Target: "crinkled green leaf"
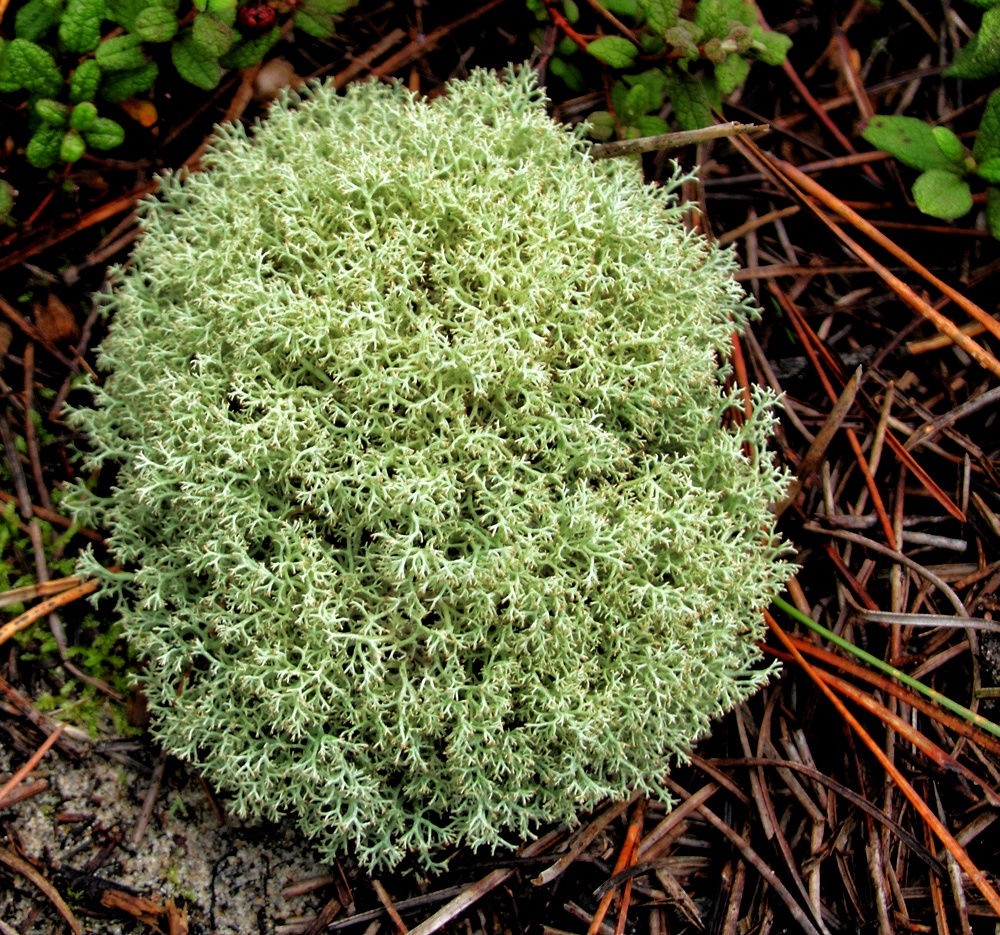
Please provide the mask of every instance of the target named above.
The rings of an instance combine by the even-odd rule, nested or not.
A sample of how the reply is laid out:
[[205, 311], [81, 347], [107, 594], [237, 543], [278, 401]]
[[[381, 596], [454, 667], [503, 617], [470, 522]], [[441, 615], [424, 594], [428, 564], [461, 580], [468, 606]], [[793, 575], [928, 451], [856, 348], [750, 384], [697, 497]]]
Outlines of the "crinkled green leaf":
[[980, 79], [1000, 74], [1000, 6], [995, 6], [984, 13], [979, 30], [958, 53], [950, 66], [943, 72], [948, 77], [970, 79]]
[[232, 28], [208, 13], [195, 15], [189, 39], [210, 58], [217, 59], [228, 51], [234, 43], [235, 34]]
[[73, 107], [70, 119], [70, 126], [77, 131], [82, 131], [89, 130], [93, 128], [98, 117], [98, 111], [96, 106], [91, 102], [82, 102]]
[[138, 16], [142, 11], [155, 4], [151, 4], [146, 0], [106, 0], [105, 17], [129, 31], [133, 30]]
[[690, 75], [685, 72], [672, 72], [668, 73], [668, 94], [677, 120], [682, 129], [690, 130], [712, 125], [714, 121], [708, 89], [702, 79]]
[[16, 38], [6, 47], [11, 78], [32, 94], [43, 97], [56, 97], [62, 89], [64, 79], [51, 54], [36, 44], [24, 39]]
[[659, 110], [663, 105], [667, 88], [667, 79], [663, 69], [654, 68], [635, 75], [623, 75], [622, 79], [627, 86], [632, 87], [641, 83], [646, 89], [649, 96], [649, 102], [647, 110]]
[[862, 135], [867, 142], [878, 149], [885, 150], [907, 165], [920, 170], [942, 169], [955, 172], [954, 163], [942, 152], [931, 127], [924, 122], [915, 118], [899, 116], [875, 116], [869, 122]]
[[307, 34], [320, 39], [329, 38], [335, 34], [335, 27], [333, 17], [329, 14], [307, 9], [297, 9], [292, 18], [294, 26]]
[[644, 15], [650, 29], [662, 36], [668, 30], [676, 25], [681, 6], [681, 0], [637, 0], [640, 9]]
[[668, 133], [670, 129], [668, 124], [660, 117], [653, 115], [646, 115], [639, 118], [635, 124], [642, 136], [654, 136]]
[[581, 91], [585, 85], [584, 75], [580, 69], [560, 56], [553, 56], [549, 63], [549, 71], [561, 80], [571, 91]]
[[63, 10], [62, 0], [30, 0], [17, 11], [14, 20], [14, 36], [34, 42], [44, 37], [47, 32], [59, 23]]
[[931, 169], [919, 175], [913, 186], [913, 198], [919, 210], [925, 214], [941, 219], [952, 220], [962, 216], [970, 211], [973, 204], [971, 191], [967, 182], [952, 171], [941, 169]]
[[12, 93], [20, 90], [21, 86], [20, 82], [14, 78], [10, 68], [9, 51], [10, 42], [0, 37], [0, 93]]
[[250, 67], [260, 62], [267, 53], [279, 40], [282, 32], [278, 26], [266, 33], [237, 43], [223, 56], [218, 60], [222, 68], [241, 69]]
[[590, 113], [587, 119], [587, 132], [589, 137], [598, 142], [606, 142], [615, 136], [617, 125], [614, 115], [607, 111], [598, 111]]
[[144, 10], [136, 17], [134, 31], [145, 41], [154, 43], [167, 42], [177, 34], [178, 24], [175, 14], [161, 6], [151, 6]]
[[210, 90], [217, 86], [222, 77], [222, 69], [217, 58], [206, 53], [202, 47], [193, 42], [189, 29], [183, 37], [171, 45], [171, 57], [174, 65], [180, 76], [189, 83], [204, 90]]
[[619, 69], [631, 67], [634, 63], [638, 53], [636, 46], [627, 39], [616, 36], [605, 36], [588, 43], [587, 52], [608, 66]]
[[601, 6], [613, 13], [625, 16], [635, 17], [639, 8], [637, 0], [598, 0]]
[[758, 26], [753, 26], [752, 31], [753, 41], [750, 50], [757, 59], [771, 66], [777, 66], [783, 64], [793, 43], [792, 39], [785, 34], [774, 31], [765, 30]]
[[724, 61], [715, 65], [714, 70], [716, 83], [721, 94], [725, 96], [730, 94], [744, 83], [750, 71], [750, 62], [742, 56], [735, 54], [729, 54]]
[[1000, 240], [1000, 188], [991, 185], [987, 190], [987, 208], [986, 213], [987, 225], [992, 237], [997, 240]]
[[981, 178], [990, 183], [995, 184], [1000, 184], [1000, 156], [995, 156], [981, 163], [977, 167], [976, 174]]
[[73, 103], [79, 103], [92, 100], [96, 96], [102, 75], [101, 68], [94, 59], [87, 59], [78, 66], [70, 77], [69, 86], [69, 100]]
[[103, 99], [111, 103], [119, 103], [149, 90], [158, 76], [158, 64], [151, 61], [136, 69], [111, 73], [106, 76], [100, 85], [100, 94]]
[[41, 124], [30, 139], [26, 147], [25, 154], [28, 162], [37, 168], [47, 168], [58, 162], [61, 141], [65, 132], [62, 128]]
[[70, 129], [65, 133], [60, 142], [59, 157], [60, 161], [68, 163], [73, 163], [80, 159], [86, 153], [86, 144], [80, 133], [76, 130]]
[[105, 17], [105, 0], [68, 0], [59, 28], [59, 38], [68, 51], [80, 54], [90, 52], [96, 48], [101, 38], [101, 27]]
[[105, 40], [98, 46], [95, 56], [97, 62], [103, 71], [108, 72], [132, 70], [139, 68], [148, 61], [142, 47], [142, 37], [135, 34], [126, 34]]
[[702, 30], [690, 21], [679, 20], [677, 24], [666, 31], [665, 36], [666, 42], [679, 53], [682, 59], [696, 59], [699, 55], [697, 43], [701, 37]]
[[972, 153], [974, 160], [981, 162], [993, 157], [1000, 156], [1000, 90], [993, 92], [988, 100], [981, 118], [976, 139], [973, 146]]
[[309, 6], [316, 11], [338, 16], [357, 4], [358, 0], [309, 0]]
[[932, 128], [932, 133], [941, 151], [949, 161], [957, 165], [962, 165], [967, 155], [966, 148], [959, 138], [950, 130], [945, 127], [938, 126]]
[[34, 110], [43, 123], [55, 127], [65, 127], [69, 123], [71, 108], [67, 105], [51, 99], [45, 99], [35, 100]]
[[728, 39], [734, 25], [752, 26], [757, 23], [756, 7], [745, 0], [700, 0], [695, 11], [694, 21], [702, 30], [706, 38]]
[[623, 104], [618, 113], [620, 120], [627, 125], [634, 125], [639, 118], [647, 113], [650, 107], [650, 96], [645, 86], [641, 84], [637, 84], [631, 88], [626, 96]]
[[98, 150], [107, 150], [115, 148], [123, 142], [125, 137], [125, 132], [122, 126], [112, 119], [98, 117], [90, 128], [83, 132], [83, 136], [88, 146]]

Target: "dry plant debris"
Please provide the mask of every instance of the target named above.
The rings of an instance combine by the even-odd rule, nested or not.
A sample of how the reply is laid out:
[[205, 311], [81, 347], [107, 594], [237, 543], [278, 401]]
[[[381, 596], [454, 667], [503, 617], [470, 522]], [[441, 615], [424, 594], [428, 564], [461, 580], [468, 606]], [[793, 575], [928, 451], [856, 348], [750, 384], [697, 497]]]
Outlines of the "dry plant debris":
[[[706, 168], [688, 193], [704, 210], [693, 222], [738, 250], [744, 268], [739, 275], [763, 303], [764, 319], [733, 348], [736, 375], [785, 393], [779, 454], [798, 477], [798, 494], [783, 507], [781, 529], [797, 546], [800, 569], [787, 604], [823, 626], [820, 632], [777, 607], [768, 651], [788, 659], [782, 678], [724, 722], [670, 778], [675, 801], [610, 803], [573, 830], [549, 829], [512, 859], [457, 851], [439, 879], [400, 874], [378, 877], [386, 897], [410, 932], [781, 932], [993, 932], [997, 923], [999, 741], [996, 735], [1000, 642], [993, 619], [1000, 604], [1000, 447], [997, 443], [996, 282], [1000, 261], [980, 210], [958, 224], [929, 224], [907, 201], [910, 176], [866, 147], [857, 130], [870, 113], [903, 113], [946, 125], [967, 143], [986, 98], [979, 87], [940, 79], [941, 68], [976, 28], [970, 5], [911, 1], [878, 10], [861, 1], [828, 6], [765, 2], [767, 21], [795, 39], [783, 74], [758, 73], [723, 116], [772, 127], [755, 145], [711, 141], [677, 155]], [[151, 163], [92, 165], [101, 179], [73, 210], [52, 188], [38, 193], [35, 229], [7, 235], [0, 265], [13, 279], [0, 304], [10, 330], [1, 386], [16, 457], [7, 492], [26, 567], [43, 566], [50, 529], [36, 527], [66, 470], [60, 453], [66, 439], [28, 438], [29, 411], [57, 415], [92, 342], [88, 305], [69, 300], [72, 277], [94, 289], [105, 265], [131, 243], [130, 206], [149, 187]], [[419, 8], [429, 49], [414, 32], [415, 7], [396, 3], [344, 25], [353, 45], [336, 48], [325, 70], [345, 77], [394, 74], [427, 91], [475, 64], [498, 65], [526, 54], [512, 33], [518, 1], [494, 1], [469, 13], [481, 17], [453, 28], [433, 3]], [[268, 908], [263, 931], [396, 931], [370, 880], [345, 858], [324, 877], [302, 870]], [[39, 669], [22, 660], [18, 642], [0, 646], [0, 728], [12, 775], [60, 725], [32, 699], [66, 668]], [[6, 850], [51, 882], [59, 867], [84, 867], [67, 851], [18, 853], [18, 826], [61, 768], [88, 747], [66, 727], [42, 760], [49, 770], [2, 799]], [[40, 888], [4, 864], [3, 931], [50, 931], [62, 917]], [[16, 300], [29, 281], [53, 288], [77, 315], [84, 336], [74, 345], [47, 342]], [[208, 120], [229, 110], [240, 83], [220, 85], [210, 113], [180, 116], [163, 126], [164, 153], [177, 166], [200, 148]], [[112, 921], [90, 903], [69, 907], [86, 931], [111, 931]], [[64, 639], [76, 639], [78, 605], [69, 604], [46, 622]], [[939, 694], [930, 697], [853, 655], [852, 646]], [[587, 101], [561, 100], [555, 114], [570, 120], [602, 100], [598, 84]], [[161, 805], [143, 837], [147, 847], [166, 832]], [[189, 905], [190, 932], [203, 931], [204, 902]], [[163, 881], [150, 880], [143, 896], [164, 907]], [[652, 178], [667, 171], [664, 156], [646, 155]], [[298, 899], [313, 899], [314, 909], [295, 917]], [[153, 763], [157, 755], [139, 748], [126, 755]]]

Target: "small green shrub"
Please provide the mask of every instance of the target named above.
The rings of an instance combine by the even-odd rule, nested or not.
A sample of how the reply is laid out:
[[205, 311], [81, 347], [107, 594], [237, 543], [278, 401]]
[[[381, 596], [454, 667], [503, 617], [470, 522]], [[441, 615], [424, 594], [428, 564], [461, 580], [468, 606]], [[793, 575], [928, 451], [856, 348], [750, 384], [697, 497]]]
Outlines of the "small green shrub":
[[456, 840], [495, 847], [523, 837], [535, 822], [573, 818], [578, 809], [640, 787], [657, 791], [668, 761], [768, 678], [756, 664], [761, 610], [787, 574], [767, 507], [785, 482], [763, 447], [774, 420], [764, 393], [747, 424], [724, 430], [723, 417], [742, 402], [721, 391], [719, 358], [747, 309], [727, 255], [686, 230], [672, 190], [647, 187], [632, 164], [590, 160], [580, 133], [552, 123], [529, 70], [505, 80], [479, 72], [427, 106], [399, 87], [355, 85], [340, 99], [328, 85], [282, 99], [250, 139], [239, 125], [221, 128], [203, 174], [164, 178], [159, 196], [144, 203], [144, 235], [108, 302], [114, 317], [98, 361], [112, 375], [74, 420], [92, 439], [90, 466], [121, 464], [112, 497], [77, 496], [77, 518], [109, 525], [111, 550], [135, 573], [115, 576], [87, 563], [120, 598], [126, 633], [149, 662], [144, 681], [161, 742], [231, 791], [238, 812], [272, 817], [292, 809], [328, 856], [351, 844], [368, 865], [392, 865], [411, 847], [429, 864], [433, 847]]
[[[753, 0], [699, 0], [690, 11], [690, 20], [681, 16], [683, 4], [678, 0], [597, 0], [603, 7], [629, 24], [633, 40], [622, 35], [581, 36], [581, 11], [574, 0], [525, 0], [539, 20], [551, 19], [565, 31], [549, 62], [549, 70], [573, 91], [582, 91], [587, 83], [580, 66], [588, 56], [620, 73], [610, 84], [609, 109], [594, 112], [589, 118], [591, 138], [601, 141], [664, 134], [670, 129], [659, 114], [668, 99], [679, 127], [688, 131], [713, 124], [713, 108], [721, 110], [723, 98], [743, 85], [755, 60], [771, 65], [782, 65], [793, 41], [781, 33], [763, 29], [758, 23], [758, 9]], [[545, 42], [541, 30], [533, 36], [540, 47]], [[595, 17], [595, 24], [609, 29], [607, 21]], [[640, 63], [646, 66], [641, 72], [633, 71]]]
[[87, 150], [111, 150], [122, 143], [126, 134], [120, 122], [98, 114], [98, 103], [117, 104], [150, 91], [160, 74], [159, 47], [169, 47], [169, 57], [178, 77], [204, 91], [217, 87], [226, 69], [250, 67], [260, 61], [281, 37], [281, 15], [307, 34], [327, 39], [334, 32], [334, 16], [353, 6], [358, 0], [57, 0], [29, 0], [15, 10], [12, 41], [0, 40], [0, 94], [27, 95], [31, 135], [24, 152], [29, 163], [39, 169], [79, 160]]
[[[980, 122], [976, 139], [970, 152], [956, 135], [944, 127], [933, 127], [915, 118], [899, 116], [877, 116], [869, 121], [862, 135], [871, 145], [889, 152], [904, 164], [921, 171], [912, 188], [914, 203], [923, 214], [946, 220], [954, 220], [967, 214], [974, 206], [969, 178], [987, 184], [986, 221], [992, 236], [1000, 240], [1000, 89], [990, 95]], [[972, 0], [974, 5], [986, 8], [978, 31], [944, 72], [946, 77], [974, 80], [1000, 76], [1000, 0]]]

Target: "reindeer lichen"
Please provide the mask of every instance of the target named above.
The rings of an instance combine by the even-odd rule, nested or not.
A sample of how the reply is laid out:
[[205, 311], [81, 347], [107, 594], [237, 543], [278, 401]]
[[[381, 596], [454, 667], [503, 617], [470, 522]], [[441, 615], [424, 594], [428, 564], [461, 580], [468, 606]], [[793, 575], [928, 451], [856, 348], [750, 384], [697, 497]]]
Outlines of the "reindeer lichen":
[[244, 815], [275, 817], [291, 810], [327, 856], [351, 846], [368, 865], [392, 865], [411, 849], [426, 863], [442, 843], [505, 846], [604, 798], [658, 790], [668, 762], [768, 677], [757, 664], [760, 612], [788, 573], [767, 507], [785, 482], [764, 448], [774, 418], [762, 393], [748, 422], [724, 429], [726, 411], [743, 405], [719, 383], [731, 331], [748, 310], [728, 255], [685, 229], [673, 187], [648, 187], [631, 163], [591, 160], [580, 132], [553, 123], [529, 70], [503, 78], [479, 71], [427, 105], [399, 87], [357, 84], [340, 97], [326, 85], [281, 100], [250, 136], [239, 125], [221, 128], [201, 174], [167, 177], [144, 207], [144, 234], [107, 303], [115, 314], [98, 360], [111, 376], [75, 419], [91, 438], [90, 466], [118, 465], [113, 495], [77, 497], [78, 518], [106, 524], [114, 557], [134, 570], [114, 576], [89, 563], [119, 597], [126, 633], [148, 661], [143, 680], [164, 749], [199, 766]]

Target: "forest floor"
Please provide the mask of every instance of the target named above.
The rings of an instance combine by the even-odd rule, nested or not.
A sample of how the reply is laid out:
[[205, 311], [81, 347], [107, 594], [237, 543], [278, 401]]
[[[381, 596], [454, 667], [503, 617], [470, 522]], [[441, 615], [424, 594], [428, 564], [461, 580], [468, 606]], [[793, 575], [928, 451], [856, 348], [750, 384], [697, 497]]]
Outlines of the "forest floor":
[[[670, 157], [701, 172], [686, 194], [700, 209], [690, 223], [738, 253], [741, 281], [760, 303], [761, 317], [733, 345], [733, 381], [769, 386], [784, 396], [774, 451], [797, 481], [778, 523], [799, 567], [784, 604], [771, 609], [766, 653], [784, 662], [769, 686], [726, 718], [667, 779], [675, 800], [608, 803], [572, 829], [540, 828], [538, 840], [511, 853], [454, 852], [438, 877], [407, 865], [373, 879], [347, 855], [334, 867], [323, 866], [291, 823], [246, 826], [227, 814], [225, 797], [154, 746], [131, 675], [137, 664], [120, 641], [110, 610], [64, 599], [76, 581], [37, 588], [39, 549], [52, 579], [73, 575], [73, 555], [87, 542], [101, 549], [101, 531], [81, 533], [59, 514], [59, 488], [73, 473], [74, 436], [59, 416], [104, 329], [90, 299], [136, 238], [135, 202], [162, 169], [196, 164], [213, 123], [258, 117], [264, 107], [257, 69], [231, 73], [194, 108], [189, 95], [159, 93], [154, 122], [106, 159], [89, 156], [61, 175], [24, 169], [13, 136], [0, 151], [2, 174], [19, 189], [24, 218], [0, 239], [1, 427], [5, 443], [3, 561], [19, 603], [62, 593], [59, 609], [0, 646], [0, 789], [29, 760], [34, 768], [0, 798], [0, 932], [314, 933], [319, 931], [496, 933], [621, 932], [1000, 932], [1000, 812], [1000, 732], [996, 727], [1000, 648], [992, 618], [1000, 585], [1000, 453], [997, 339], [968, 318], [973, 302], [995, 317], [1000, 293], [1000, 250], [986, 228], [981, 191], [970, 214], [951, 223], [920, 215], [909, 196], [915, 173], [866, 144], [859, 133], [871, 114], [904, 114], [949, 127], [970, 147], [991, 85], [945, 79], [941, 72], [977, 26], [979, 12], [960, 1], [813, 4], [810, 0], [761, 0], [768, 25], [794, 40], [785, 67], [757, 65], [722, 110], [725, 119], [769, 125], [766, 135], [709, 141], [642, 158], [650, 181], [666, 177]], [[555, 118], [572, 122], [605, 105], [601, 70], [589, 91], [573, 92], [545, 71], [560, 26], [537, 22], [522, 0], [494, 0], [481, 6], [405, 0], [361, 1], [329, 40], [284, 41], [269, 77], [397, 78], [427, 94], [472, 68], [532, 60], [549, 88]], [[964, 709], [957, 714], [873, 665], [882, 660]], [[935, 312], [964, 328], [965, 350], [942, 335]], [[528, 35], [543, 29], [541, 52]]]

